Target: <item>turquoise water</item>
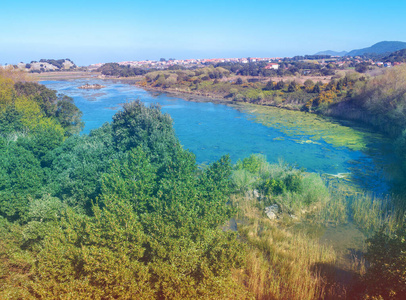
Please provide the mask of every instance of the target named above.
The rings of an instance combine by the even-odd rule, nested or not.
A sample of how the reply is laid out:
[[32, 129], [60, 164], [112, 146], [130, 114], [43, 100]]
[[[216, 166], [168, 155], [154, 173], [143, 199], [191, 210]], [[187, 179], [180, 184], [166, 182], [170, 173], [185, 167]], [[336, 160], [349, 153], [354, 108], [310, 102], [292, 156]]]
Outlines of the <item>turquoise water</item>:
[[[318, 140], [314, 143], [297, 141], [311, 141], [312, 137], [285, 133], [277, 128], [262, 125], [249, 114], [225, 105], [206, 102], [192, 102], [162, 94], [155, 94], [125, 83], [96, 80], [73, 80], [71, 81], [46, 81], [40, 82], [48, 87], [73, 98], [77, 106], [83, 113], [83, 119], [85, 123], [84, 133], [89, 133], [92, 129], [100, 127], [103, 123], [111, 121], [113, 116], [121, 107], [123, 103], [138, 99], [147, 104], [158, 103], [162, 106], [162, 111], [171, 115], [176, 133], [183, 146], [194, 153], [199, 164], [207, 164], [216, 160], [225, 154], [229, 154], [233, 162], [248, 156], [253, 153], [261, 153], [267, 156], [268, 161], [274, 163], [281, 159], [288, 163], [312, 172], [332, 174], [347, 173], [361, 187], [374, 192], [387, 192], [392, 176], [389, 171], [394, 162], [394, 156], [389, 150], [392, 146], [383, 142], [369, 146], [368, 151], [355, 151], [345, 147], [334, 146], [322, 140]], [[107, 87], [99, 90], [85, 90], [77, 88], [86, 83], [98, 83]]]

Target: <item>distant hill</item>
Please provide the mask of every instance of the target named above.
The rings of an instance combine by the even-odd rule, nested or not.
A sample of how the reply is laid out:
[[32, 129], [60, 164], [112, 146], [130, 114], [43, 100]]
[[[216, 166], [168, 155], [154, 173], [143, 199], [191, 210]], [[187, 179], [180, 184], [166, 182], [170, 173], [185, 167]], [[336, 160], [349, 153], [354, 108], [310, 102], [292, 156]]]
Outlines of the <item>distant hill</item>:
[[31, 63], [24, 63], [22, 62], [18, 64], [17, 65], [18, 68], [31, 72], [38, 72], [59, 71], [66, 70], [75, 69], [76, 67], [75, 63], [69, 59], [57, 59], [59, 60], [51, 59], [41, 59], [39, 62], [35, 61], [31, 61]]
[[382, 61], [387, 62], [406, 62], [406, 49], [402, 49], [394, 52], [389, 55], [385, 56], [382, 60]]
[[370, 47], [366, 48], [353, 50], [347, 53], [348, 56], [358, 56], [372, 54], [382, 54], [389, 53], [387, 54], [406, 48], [406, 44], [405, 42], [395, 41], [384, 41], [377, 43]]
[[321, 51], [315, 54], [316, 55], [324, 55], [339, 56], [343, 56], [347, 55], [348, 52], [347, 51], [343, 51], [339, 52], [331, 50], [327, 50], [325, 51]]

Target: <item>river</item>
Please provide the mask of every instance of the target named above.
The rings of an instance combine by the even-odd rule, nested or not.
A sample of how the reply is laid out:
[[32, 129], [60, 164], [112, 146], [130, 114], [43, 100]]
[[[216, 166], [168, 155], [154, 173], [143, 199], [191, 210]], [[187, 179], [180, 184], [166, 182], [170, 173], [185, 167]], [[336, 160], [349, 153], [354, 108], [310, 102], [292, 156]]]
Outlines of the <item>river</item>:
[[[294, 112], [281, 109], [247, 105], [230, 106], [208, 102], [194, 102], [171, 96], [149, 92], [129, 84], [111, 81], [91, 80], [72, 80], [68, 81], [46, 81], [40, 82], [48, 87], [73, 98], [76, 105], [82, 111], [85, 124], [83, 132], [85, 134], [107, 122], [111, 121], [113, 116], [121, 107], [123, 103], [139, 99], [145, 104], [158, 103], [162, 106], [162, 111], [171, 115], [176, 133], [182, 145], [194, 153], [198, 164], [207, 164], [216, 160], [225, 154], [229, 154], [233, 162], [248, 156], [253, 153], [260, 153], [266, 156], [268, 161], [274, 163], [280, 160], [308, 171], [340, 177], [352, 182], [363, 189], [377, 193], [389, 192], [391, 184], [396, 176], [396, 159], [391, 141], [378, 134], [349, 122], [340, 122], [301, 112]], [[77, 89], [85, 83], [94, 84], [103, 84], [105, 88], [95, 90]]]

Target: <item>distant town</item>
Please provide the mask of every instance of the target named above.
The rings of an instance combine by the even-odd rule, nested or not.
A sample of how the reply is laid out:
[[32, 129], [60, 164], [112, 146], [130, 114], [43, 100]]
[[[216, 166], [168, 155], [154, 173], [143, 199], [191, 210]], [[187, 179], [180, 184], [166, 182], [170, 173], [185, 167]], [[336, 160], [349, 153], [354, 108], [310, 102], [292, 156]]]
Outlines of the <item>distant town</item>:
[[[357, 64], [364, 63], [381, 67], [389, 67], [401, 64], [404, 62], [385, 62], [359, 56], [355, 57], [346, 57], [323, 55], [305, 55], [307, 56], [284, 57], [260, 58], [256, 57], [240, 58], [223, 58], [201, 59], [184, 59], [186, 60], [178, 59], [163, 59], [155, 61], [153, 60], [127, 61], [118, 62], [119, 65], [142, 68], [147, 68], [166, 69], [171, 66], [178, 65], [186, 67], [205, 66], [210, 64], [229, 63], [240, 63], [244, 64], [262, 62], [268, 62], [264, 69], [271, 69], [278, 70], [280, 63], [284, 63], [296, 61], [301, 61], [319, 64], [321, 66], [333, 65], [338, 68], [342, 68], [355, 66]], [[98, 63], [87, 66], [90, 69], [98, 69], [105, 63]]]

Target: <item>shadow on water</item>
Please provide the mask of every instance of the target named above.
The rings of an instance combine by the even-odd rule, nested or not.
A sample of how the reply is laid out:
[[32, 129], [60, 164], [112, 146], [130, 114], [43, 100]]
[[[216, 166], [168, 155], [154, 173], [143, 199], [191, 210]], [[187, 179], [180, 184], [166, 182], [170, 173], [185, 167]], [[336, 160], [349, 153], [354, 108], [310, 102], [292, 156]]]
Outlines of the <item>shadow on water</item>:
[[365, 287], [359, 275], [354, 271], [342, 268], [334, 264], [324, 263], [315, 263], [309, 268], [314, 276], [320, 276], [325, 283], [325, 291], [323, 299], [333, 300], [338, 299], [360, 299], [364, 293]]

